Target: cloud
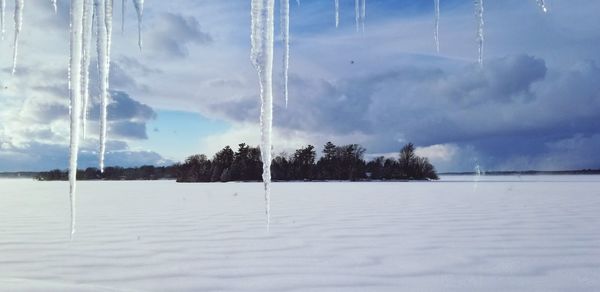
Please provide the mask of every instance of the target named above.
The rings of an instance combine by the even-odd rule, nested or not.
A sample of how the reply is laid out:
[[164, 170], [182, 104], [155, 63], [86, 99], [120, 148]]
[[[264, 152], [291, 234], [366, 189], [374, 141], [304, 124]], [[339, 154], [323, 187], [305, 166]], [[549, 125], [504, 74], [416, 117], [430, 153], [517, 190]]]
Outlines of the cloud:
[[203, 45], [210, 44], [213, 40], [210, 34], [203, 31], [198, 21], [195, 17], [172, 13], [164, 13], [150, 34], [149, 38], [150, 47], [154, 53], [173, 58], [186, 58], [189, 54], [189, 49], [190, 45]]
[[[600, 77], [600, 69], [594, 61], [581, 62], [569, 68], [548, 68], [543, 59], [526, 54], [490, 59], [483, 68], [473, 64], [452, 67], [406, 66], [392, 70], [376, 71], [360, 76], [330, 81], [318, 78], [301, 78], [297, 76], [291, 79], [292, 102], [286, 110], [279, 100], [275, 110], [275, 124], [280, 131], [302, 131], [309, 136], [328, 135], [333, 139], [358, 132], [371, 153], [394, 152], [409, 140], [418, 144], [434, 159], [459, 165], [451, 156], [459, 157], [457, 148], [464, 148], [471, 158], [460, 157], [467, 165], [476, 159], [493, 167], [507, 167], [512, 157], [528, 156], [535, 160], [530, 166], [543, 165], [536, 156], [546, 152], [546, 144], [578, 134], [589, 135], [597, 133], [600, 122], [600, 85], [596, 82]], [[259, 104], [256, 97], [250, 97], [238, 101], [213, 105], [212, 109], [240, 123], [247, 123], [257, 119]], [[443, 151], [446, 158], [439, 157]], [[511, 146], [505, 147], [508, 140]], [[595, 143], [594, 139], [586, 143]]]
[[[68, 144], [69, 138], [68, 123], [69, 111], [66, 99], [46, 98], [45, 88], [35, 89], [35, 94], [24, 98], [17, 95], [13, 99], [0, 99], [0, 120], [4, 121], [0, 126], [0, 171], [15, 170], [40, 170], [66, 166], [68, 158]], [[157, 153], [150, 151], [130, 150], [127, 143], [133, 140], [147, 139], [146, 122], [156, 118], [156, 113], [152, 108], [133, 99], [126, 92], [114, 91], [112, 95], [112, 101], [109, 106], [109, 139], [108, 148], [109, 152], [108, 161], [117, 164], [120, 158], [123, 166], [128, 165], [162, 163], [166, 161]], [[98, 100], [92, 100], [90, 111], [87, 139], [83, 141], [81, 149], [81, 166], [94, 166], [97, 160], [98, 136], [100, 104]]]

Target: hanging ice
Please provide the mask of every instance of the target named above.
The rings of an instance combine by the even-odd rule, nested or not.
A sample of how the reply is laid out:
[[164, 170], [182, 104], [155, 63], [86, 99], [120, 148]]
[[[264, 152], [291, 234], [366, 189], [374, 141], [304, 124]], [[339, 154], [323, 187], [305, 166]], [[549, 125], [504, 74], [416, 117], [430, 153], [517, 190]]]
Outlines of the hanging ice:
[[143, 18], [144, 0], [133, 0], [133, 1], [136, 11], [138, 19], [138, 45], [141, 51], [143, 46], [142, 41], [142, 22]]
[[260, 122], [261, 126], [261, 152], [263, 164], [263, 173], [262, 177], [264, 181], [267, 222], [270, 223], [270, 188], [271, 176], [270, 169], [271, 163], [273, 100], [273, 95], [272, 80], [273, 72], [274, 28], [274, 0], [252, 0], [251, 9], [252, 22], [251, 29], [251, 60], [257, 71], [260, 82], [261, 110]]
[[366, 15], [366, 1], [368, 0], [360, 0], [362, 1], [361, 10], [361, 14], [360, 19], [363, 33], [365, 31]]
[[547, 13], [548, 9], [547, 11], [547, 7], [545, 1], [546, 0], [537, 0], [537, 2], [540, 7], [543, 11], [545, 13]]
[[480, 65], [483, 65], [483, 61], [484, 39], [484, 0], [474, 0], [475, 8], [475, 14], [478, 22], [477, 35], [476, 42], [477, 40], [478, 46], [478, 50], [479, 54], [478, 57], [478, 61]]
[[121, 32], [124, 33], [125, 23], [126, 4], [126, 0], [122, 0], [121, 7], [121, 18], [122, 16], [121, 23]]
[[360, 26], [360, 0], [355, 0], [355, 22], [356, 30], [358, 33]]
[[106, 148], [107, 126], [107, 111], [109, 99], [109, 83], [110, 49], [111, 39], [110, 34], [112, 31], [112, 5], [108, 2], [112, 2], [112, 0], [94, 0], [96, 13], [97, 37], [97, 48], [98, 62], [101, 106], [100, 121], [100, 154], [99, 152], [100, 169], [103, 173], [104, 167]]
[[107, 35], [107, 66], [111, 67], [110, 66], [111, 51], [112, 45], [112, 41], [113, 19], [113, 0], [105, 0], [105, 24]]
[[17, 60], [18, 52], [18, 43], [20, 34], [22, 27], [23, 16], [24, 0], [15, 0], [14, 22], [15, 22], [14, 42], [13, 47], [14, 45], [13, 57], [13, 61], [12, 74], [14, 75], [16, 71]]
[[79, 144], [80, 124], [81, 102], [81, 81], [83, 41], [82, 43], [84, 10], [83, 0], [71, 0], [70, 23], [70, 53], [69, 78], [70, 102], [70, 154], [69, 171], [70, 191], [71, 213], [71, 235], [75, 234], [76, 198], [76, 183], [77, 165]]
[[300, 6], [300, 0], [296, 0], [298, 6]]
[[436, 50], [439, 54], [440, 49], [439, 34], [440, 12], [440, 0], [434, 0], [434, 7], [435, 21], [434, 39], [436, 47]]
[[0, 0], [0, 37], [3, 41], [4, 40], [5, 28], [4, 26], [5, 22], [4, 18], [5, 14], [6, 3], [5, 0]]
[[288, 103], [288, 91], [289, 69], [289, 63], [290, 43], [289, 39], [290, 31], [290, 21], [289, 17], [290, 13], [289, 0], [280, 0], [281, 16], [281, 30], [283, 42], [284, 49], [283, 58], [283, 66], [284, 90], [285, 104], [287, 109]]
[[57, 5], [57, 0], [51, 0], [53, 7], [55, 13], [57, 13], [58, 8]]
[[334, 0], [335, 10], [335, 25], [337, 29], [339, 26], [339, 19], [340, 15], [339, 6], [339, 0]]
[[355, 0], [355, 19], [356, 31], [359, 32], [361, 28], [362, 26], [362, 29], [363, 33], [365, 29], [366, 9], [366, 0]]
[[87, 120], [89, 97], [89, 85], [90, 81], [89, 74], [89, 69], [91, 61], [91, 46], [93, 31], [94, 5], [93, 0], [84, 0], [83, 24], [82, 45], [82, 63], [83, 67], [82, 69], [81, 84], [82, 98], [83, 102], [82, 107], [82, 126], [83, 138], [86, 139], [87, 127]]

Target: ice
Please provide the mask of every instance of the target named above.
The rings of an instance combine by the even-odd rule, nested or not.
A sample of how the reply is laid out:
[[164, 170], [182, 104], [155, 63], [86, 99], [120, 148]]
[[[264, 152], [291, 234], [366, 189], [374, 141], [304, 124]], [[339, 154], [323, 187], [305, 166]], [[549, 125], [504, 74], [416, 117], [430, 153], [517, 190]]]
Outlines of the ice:
[[476, 40], [478, 45], [478, 61], [481, 66], [483, 65], [483, 61], [484, 39], [484, 0], [474, 0], [475, 8], [475, 13], [477, 20], [478, 24], [477, 31], [477, 36]]
[[75, 234], [76, 202], [76, 185], [77, 163], [78, 157], [81, 114], [81, 87], [83, 40], [84, 12], [84, 0], [74, 0], [71, 2], [70, 21], [70, 54], [69, 77], [70, 103], [70, 148], [69, 171], [71, 213], [71, 235]]
[[16, 71], [18, 52], [18, 46], [20, 34], [22, 28], [23, 18], [24, 0], [15, 0], [14, 22], [15, 22], [14, 42], [13, 44], [14, 48], [13, 55], [13, 61], [12, 74], [14, 75]]
[[93, 31], [94, 5], [93, 0], [84, 0], [83, 28], [82, 61], [83, 66], [82, 73], [82, 94], [83, 98], [82, 113], [82, 126], [83, 138], [86, 139], [87, 127], [87, 119], [89, 99], [89, 93], [90, 95], [89, 86], [90, 80], [89, 75], [89, 71], [91, 60], [91, 47]]
[[355, 0], [355, 19], [356, 31], [358, 32], [362, 29], [363, 33], [365, 29], [366, 11], [366, 0]]
[[270, 223], [270, 190], [271, 174], [270, 170], [272, 153], [272, 127], [273, 105], [273, 90], [272, 86], [273, 68], [274, 32], [274, 0], [252, 0], [251, 9], [252, 22], [251, 25], [251, 60], [257, 71], [260, 83], [261, 111], [260, 119], [261, 129], [261, 152], [263, 164], [263, 174], [262, 176], [264, 184], [267, 222]]
[[286, 109], [288, 105], [288, 98], [289, 94], [288, 90], [289, 70], [290, 43], [289, 36], [290, 38], [290, 13], [289, 0], [280, 0], [281, 8], [281, 30], [283, 42], [284, 51], [283, 56], [283, 60], [284, 94]]
[[435, 13], [434, 11], [435, 17], [435, 21], [434, 39], [436, 47], [436, 50], [439, 54], [440, 49], [439, 34], [440, 12], [440, 0], [434, 0], [434, 7]]
[[600, 176], [523, 176], [522, 182], [515, 176], [482, 177], [477, 194], [472, 191], [472, 177], [466, 176], [442, 177], [440, 181], [432, 183], [373, 182], [369, 183], [327, 182], [295, 183], [275, 183], [272, 187], [278, 198], [270, 232], [266, 233], [263, 226], [262, 183], [178, 184], [171, 181], [135, 181], [129, 182], [79, 181], [79, 213], [77, 237], [69, 244], [61, 230], [67, 221], [62, 204], [57, 204], [55, 194], [60, 194], [65, 185], [60, 182], [36, 182], [29, 180], [0, 180], [0, 256], [0, 290], [9, 291], [366, 291], [388, 292], [409, 291], [600, 291]]
[[298, 6], [300, 6], [300, 0], [296, 0]]
[[58, 12], [57, 1], [58, 0], [51, 0], [51, 2], [53, 6], [54, 12], [56, 13]]
[[0, 37], [3, 41], [4, 40], [5, 28], [5, 18], [4, 20], [6, 5], [6, 0], [0, 0]]
[[366, 4], [367, 0], [360, 0], [362, 1], [361, 6], [361, 25], [363, 33], [365, 31], [366, 15]]
[[340, 9], [339, 4], [339, 0], [334, 0], [335, 10], [335, 25], [337, 29], [339, 27]]
[[537, 0], [537, 2], [540, 7], [543, 11], [545, 13], [547, 13], [548, 12], [547, 7], [545, 1], [546, 0]]
[[138, 45], [140, 49], [141, 51], [143, 46], [142, 39], [142, 24], [143, 18], [144, 0], [133, 0], [134, 5], [136, 10], [138, 21]]
[[121, 5], [121, 32], [124, 33], [125, 29], [125, 23], [126, 5], [126, 1], [128, 0], [122, 0]]
[[112, 3], [112, 0], [94, 0], [96, 13], [97, 35], [97, 50], [98, 60], [101, 107], [100, 120], [100, 145], [99, 158], [100, 170], [104, 172], [108, 121], [107, 120], [107, 114], [109, 99], [110, 48], [110, 34], [112, 31], [112, 15], [111, 4], [107, 5], [107, 1]]
[[359, 32], [360, 26], [360, 0], [355, 0], [355, 21], [356, 31]]
[[105, 23], [107, 34], [107, 58], [108, 66], [110, 66], [110, 60], [112, 44], [112, 40], [113, 20], [113, 8], [114, 0], [105, 0]]

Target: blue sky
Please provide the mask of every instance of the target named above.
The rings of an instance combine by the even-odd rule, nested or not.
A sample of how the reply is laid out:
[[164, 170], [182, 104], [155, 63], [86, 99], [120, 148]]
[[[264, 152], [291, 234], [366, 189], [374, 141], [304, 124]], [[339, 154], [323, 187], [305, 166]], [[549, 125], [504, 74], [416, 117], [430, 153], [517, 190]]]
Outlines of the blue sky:
[[[486, 170], [600, 168], [600, 62], [598, 52], [600, 45], [600, 2], [579, 0], [568, 1], [548, 0], [549, 14], [543, 14], [534, 0], [485, 1], [485, 63], [482, 69], [477, 65], [476, 24], [472, 1], [441, 0], [440, 53], [436, 53], [433, 38], [433, 1], [409, 0], [367, 0], [367, 20], [365, 33], [355, 33], [353, 0], [341, 0], [341, 21], [338, 30], [334, 25], [333, 0], [302, 0], [299, 7], [291, 0], [291, 32], [290, 105], [285, 108], [281, 92], [281, 42], [276, 43], [274, 152], [290, 151], [305, 144], [321, 145], [330, 140], [337, 144], [360, 143], [368, 149], [369, 155], [393, 156], [404, 143], [410, 141], [442, 171], [471, 171], [477, 162]], [[127, 8], [125, 33], [120, 32], [120, 9], [116, 9], [111, 82], [113, 93], [110, 115], [108, 165], [168, 164], [195, 153], [211, 154], [226, 145], [234, 146], [241, 142], [258, 145], [260, 138], [258, 123], [259, 109], [258, 80], [249, 58], [250, 0], [181, 0], [177, 1], [147, 1], [144, 24], [144, 49], [141, 53], [137, 47], [135, 15], [131, 3]], [[68, 1], [59, 1], [59, 14], [54, 16], [50, 3], [27, 1], [17, 75], [10, 76], [12, 52], [12, 16], [7, 14], [7, 38], [0, 42], [0, 171], [35, 170], [67, 167], [68, 115], [67, 71], [68, 55]], [[90, 112], [89, 130], [82, 146], [80, 166], [97, 166], [98, 100], [94, 99]], [[97, 84], [92, 83], [92, 91], [97, 95]]]

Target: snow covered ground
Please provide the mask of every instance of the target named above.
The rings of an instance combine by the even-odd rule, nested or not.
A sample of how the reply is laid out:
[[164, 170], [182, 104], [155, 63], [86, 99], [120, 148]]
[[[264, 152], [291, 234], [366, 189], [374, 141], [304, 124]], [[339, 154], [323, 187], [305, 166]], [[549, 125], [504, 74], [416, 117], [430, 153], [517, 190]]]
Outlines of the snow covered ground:
[[272, 193], [272, 224], [267, 232], [262, 185], [257, 183], [179, 184], [169, 181], [147, 182], [79, 182], [77, 206], [77, 234], [70, 242], [68, 182], [36, 182], [29, 180], [0, 180], [0, 291], [600, 291], [600, 176], [483, 177], [475, 184], [473, 177], [453, 177], [438, 182], [384, 183], [274, 183]]

